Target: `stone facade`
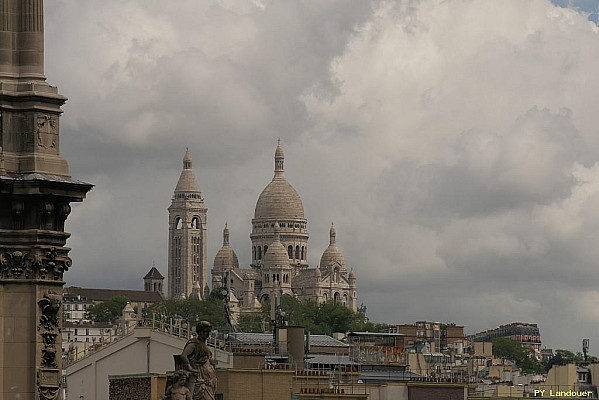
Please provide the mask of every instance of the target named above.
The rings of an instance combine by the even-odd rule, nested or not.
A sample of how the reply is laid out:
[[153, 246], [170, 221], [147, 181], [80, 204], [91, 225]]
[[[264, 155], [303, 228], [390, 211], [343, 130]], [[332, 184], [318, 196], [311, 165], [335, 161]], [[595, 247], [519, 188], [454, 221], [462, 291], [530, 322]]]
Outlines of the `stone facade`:
[[279, 144], [275, 151], [274, 177], [261, 193], [256, 204], [250, 237], [251, 242], [252, 260], [250, 267], [240, 268], [237, 256], [229, 242], [229, 229], [226, 225], [223, 234], [223, 245], [215, 258], [212, 271], [212, 280], [213, 288], [224, 286], [224, 277], [228, 275], [231, 310], [239, 312], [252, 312], [259, 311], [261, 302], [281, 293], [295, 296], [303, 300], [311, 300], [320, 303], [330, 300], [341, 303], [353, 310], [357, 310], [357, 286], [355, 274], [348, 269], [342, 252], [336, 245], [336, 230], [331, 225], [329, 246], [322, 255], [319, 268], [310, 268], [308, 264], [308, 228], [303, 206], [300, 196], [287, 180], [284, 170], [284, 152]]
[[192, 168], [192, 160], [188, 150], [186, 151], [183, 161], [183, 168], [173, 196], [171, 205], [168, 209], [169, 215], [168, 272], [168, 298], [187, 297], [194, 292], [196, 296], [203, 297], [203, 289], [207, 287], [207, 263], [206, 224], [207, 212], [198, 182]]
[[59, 117], [66, 98], [58, 93], [58, 89], [45, 82], [44, 69], [43, 0], [1, 0], [0, 8], [0, 398], [7, 400], [55, 399], [60, 392], [62, 307], [63, 274], [71, 265], [66, 240], [70, 235], [64, 231], [64, 223], [71, 210], [70, 202], [82, 201], [92, 185], [72, 179], [66, 162], [59, 152]]

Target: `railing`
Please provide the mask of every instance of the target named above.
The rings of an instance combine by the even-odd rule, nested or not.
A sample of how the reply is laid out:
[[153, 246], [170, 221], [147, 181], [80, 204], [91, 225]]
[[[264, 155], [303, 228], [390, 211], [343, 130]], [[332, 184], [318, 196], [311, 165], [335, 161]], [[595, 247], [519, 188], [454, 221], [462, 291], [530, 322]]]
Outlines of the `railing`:
[[[120, 330], [119, 334], [112, 336], [104, 337], [101, 342], [71, 342], [75, 346], [63, 354], [63, 368], [89, 356], [99, 350], [115, 343], [133, 334], [135, 326], [130, 325]], [[83, 350], [80, 350], [78, 343], [83, 344]]]
[[294, 378], [294, 386], [296, 395], [301, 395], [298, 397], [308, 397], [313, 394], [367, 395], [368, 391], [367, 385], [359, 379], [359, 372], [351, 368], [337, 368], [334, 370], [312, 369], [307, 369], [295, 371]]
[[[104, 337], [102, 342], [71, 342], [75, 344], [73, 349], [66, 352], [63, 356], [63, 368], [87, 357], [102, 349], [112, 345], [129, 336], [133, 333], [136, 327], [144, 327], [156, 331], [162, 332], [178, 338], [187, 339], [191, 338], [193, 333], [192, 326], [186, 323], [181, 319], [172, 316], [152, 314], [146, 318], [138, 321], [134, 324], [126, 325], [120, 328], [119, 334], [112, 336]], [[213, 346], [222, 348], [225, 346], [216, 337], [212, 336], [209, 339], [208, 344]], [[80, 350], [77, 343], [83, 344], [83, 350]]]

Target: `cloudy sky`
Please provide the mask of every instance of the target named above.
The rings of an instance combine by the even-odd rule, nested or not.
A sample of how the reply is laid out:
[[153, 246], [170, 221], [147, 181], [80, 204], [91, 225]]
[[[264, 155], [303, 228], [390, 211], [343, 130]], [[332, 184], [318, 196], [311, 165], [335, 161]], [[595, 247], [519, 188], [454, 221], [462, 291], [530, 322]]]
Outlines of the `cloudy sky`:
[[142, 289], [142, 277], [154, 263], [166, 276], [167, 210], [181, 167], [185, 147], [189, 147], [208, 210], [209, 263], [221, 245], [223, 224], [228, 220], [232, 243], [243, 265], [250, 263], [250, 222], [258, 196], [272, 177], [274, 150], [279, 136], [286, 153], [286, 176], [303, 198], [310, 234], [310, 264], [315, 266], [327, 244], [330, 222], [335, 222], [338, 242], [358, 278], [360, 298], [373, 322], [406, 323], [424, 319], [465, 324], [469, 333], [514, 321], [538, 322], [546, 346], [578, 350], [583, 336], [599, 347], [599, 115], [597, 105], [599, 89], [599, 33], [595, 1], [348, 0], [178, 0], [106, 0], [99, 2], [57, 0], [46, 2], [46, 76], [69, 98], [61, 124], [61, 152], [70, 163], [72, 177], [95, 184], [84, 203], [76, 205], [67, 225], [74, 266], [66, 275], [67, 285]]

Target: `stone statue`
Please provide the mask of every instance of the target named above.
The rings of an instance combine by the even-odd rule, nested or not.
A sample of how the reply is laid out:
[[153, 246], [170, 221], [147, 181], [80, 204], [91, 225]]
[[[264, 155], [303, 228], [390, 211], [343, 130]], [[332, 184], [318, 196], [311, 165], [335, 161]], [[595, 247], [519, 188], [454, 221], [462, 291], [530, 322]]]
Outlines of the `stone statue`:
[[206, 342], [212, 329], [212, 325], [207, 321], [200, 321], [196, 326], [197, 337], [190, 339], [186, 344], [180, 356], [175, 356], [177, 370], [175, 374], [177, 381], [167, 388], [166, 394], [162, 399], [169, 400], [174, 400], [185, 399], [184, 391], [180, 388], [181, 384], [181, 376], [188, 377], [187, 382], [187, 387], [192, 396], [192, 400], [215, 400], [215, 396], [217, 381], [216, 374], [211, 359], [212, 354], [208, 348]]
[[193, 400], [191, 392], [186, 385], [188, 380], [188, 373], [185, 373], [185, 371], [180, 370], [175, 372], [175, 382], [171, 386], [167, 388], [166, 394], [162, 399], [177, 400]]

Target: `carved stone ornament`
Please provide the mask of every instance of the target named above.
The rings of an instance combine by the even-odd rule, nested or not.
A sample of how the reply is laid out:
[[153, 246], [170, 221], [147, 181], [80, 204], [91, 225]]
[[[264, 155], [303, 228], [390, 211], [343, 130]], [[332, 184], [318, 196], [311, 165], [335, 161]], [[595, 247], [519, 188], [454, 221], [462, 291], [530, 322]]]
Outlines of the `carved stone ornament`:
[[52, 348], [47, 348], [42, 350], [42, 367], [57, 368], [56, 353], [56, 349]]
[[63, 277], [63, 273], [69, 269], [73, 261], [68, 257], [59, 255], [55, 248], [50, 249], [42, 252], [42, 254], [30, 253], [24, 253], [17, 250], [0, 252], [0, 279], [41, 279], [46, 280], [61, 281]]
[[31, 271], [35, 265], [39, 263], [39, 259], [36, 255], [28, 253], [23, 253], [19, 251], [15, 251], [11, 253], [6, 252], [0, 254], [0, 276], [5, 277], [19, 278], [26, 274], [27, 271]]
[[54, 400], [58, 398], [60, 386], [60, 376], [58, 367], [57, 352], [57, 339], [60, 332], [60, 310], [62, 303], [62, 295], [49, 289], [38, 302], [41, 314], [39, 320], [38, 330], [42, 339], [43, 347], [41, 351], [41, 359], [37, 376], [39, 398], [45, 400]]
[[57, 335], [58, 334], [45, 332], [41, 334], [44, 344], [45, 348], [54, 348], [56, 344]]
[[41, 315], [39, 323], [41, 327], [43, 327], [49, 331], [53, 331], [59, 327], [58, 315], [62, 302], [61, 295], [52, 291], [48, 291], [43, 298], [38, 301], [41, 311]]
[[37, 377], [39, 398], [42, 400], [56, 400], [58, 397], [60, 389], [60, 371], [56, 369], [43, 368], [38, 370]]
[[55, 115], [49, 115], [46, 114], [42, 115], [38, 115], [37, 118], [36, 128], [37, 142], [38, 147], [41, 147], [45, 149], [54, 149], [57, 147], [58, 129], [58, 117]]

